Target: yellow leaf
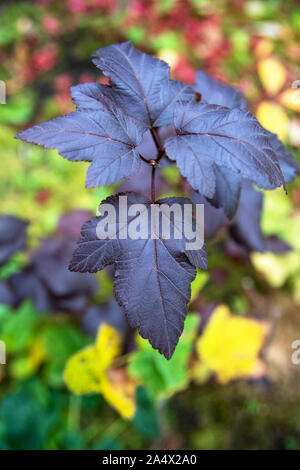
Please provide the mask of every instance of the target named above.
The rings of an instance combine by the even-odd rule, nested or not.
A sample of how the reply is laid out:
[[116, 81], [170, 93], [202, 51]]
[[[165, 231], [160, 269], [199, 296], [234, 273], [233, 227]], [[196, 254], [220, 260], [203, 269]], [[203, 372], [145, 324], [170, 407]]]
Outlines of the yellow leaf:
[[120, 369], [109, 370], [106, 376], [102, 380], [101, 387], [102, 385], [102, 393], [104, 397], [120, 414], [123, 418], [128, 419], [132, 419], [134, 416], [136, 408], [135, 402], [135, 398], [136, 384], [132, 379], [128, 377], [126, 370], [119, 368]]
[[273, 96], [277, 94], [283, 86], [285, 82], [287, 77], [287, 73], [285, 68], [277, 58], [270, 56], [270, 57], [263, 59], [259, 61], [257, 66], [258, 70], [258, 74], [264, 88], [269, 95]]
[[286, 281], [289, 277], [299, 271], [300, 259], [300, 254], [296, 252], [290, 252], [285, 254], [261, 253], [253, 253], [251, 256], [251, 260], [255, 268], [262, 273], [272, 287], [281, 287]]
[[10, 372], [13, 377], [19, 380], [22, 380], [33, 375], [45, 359], [46, 356], [42, 341], [38, 338], [33, 341], [33, 342], [26, 356], [15, 358], [15, 360], [11, 363]]
[[263, 127], [264, 127], [268, 130], [277, 134], [280, 140], [285, 140], [286, 136], [287, 138], [289, 121], [287, 115], [282, 107], [276, 103], [269, 101], [262, 101], [259, 105], [257, 109], [256, 114], [257, 118]]
[[120, 334], [116, 329], [109, 325], [104, 323], [99, 329], [96, 340], [96, 344], [97, 354], [101, 363], [101, 368], [105, 369], [110, 366], [113, 360], [120, 354], [121, 350], [122, 338]]
[[122, 338], [119, 332], [108, 324], [102, 324], [99, 329], [96, 340], [95, 345], [88, 346], [72, 356], [67, 362], [64, 373], [64, 379], [69, 389], [76, 394], [102, 393], [108, 403], [112, 406], [126, 419], [132, 419], [135, 412], [135, 392], [136, 386], [134, 381], [128, 377], [126, 372], [123, 368], [113, 369], [113, 360], [121, 353]]
[[67, 386], [72, 392], [79, 395], [93, 393], [101, 393], [101, 377], [103, 373], [103, 369], [97, 353], [97, 349], [93, 346], [88, 346], [75, 354], [69, 359], [65, 367], [64, 374], [64, 379]]
[[261, 348], [267, 331], [266, 324], [244, 317], [232, 316], [229, 310], [224, 304], [215, 309], [203, 334], [197, 341], [197, 351], [200, 359], [212, 372], [216, 373], [218, 379], [222, 384], [237, 378], [254, 376], [262, 373], [262, 363], [258, 357]]
[[298, 88], [290, 88], [286, 90], [285, 90], [279, 95], [278, 99], [281, 104], [287, 108], [297, 112], [300, 112], [300, 89]]

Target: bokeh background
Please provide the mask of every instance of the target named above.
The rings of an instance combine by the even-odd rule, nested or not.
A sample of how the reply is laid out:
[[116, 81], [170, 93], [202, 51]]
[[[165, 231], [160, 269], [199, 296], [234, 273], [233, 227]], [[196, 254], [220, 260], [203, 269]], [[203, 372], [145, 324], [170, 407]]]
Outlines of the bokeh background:
[[[300, 449], [300, 365], [291, 344], [300, 337], [300, 177], [288, 185], [288, 196], [282, 189], [266, 192], [260, 201], [249, 199], [247, 210], [234, 225], [228, 225], [217, 210], [212, 210], [208, 238], [209, 272], [199, 272], [193, 284], [191, 302], [183, 336], [171, 361], [167, 361], [127, 327], [123, 313], [112, 297], [112, 269], [91, 276], [69, 273], [66, 267], [82, 223], [94, 214], [100, 201], [119, 189], [115, 186], [87, 190], [84, 185], [86, 163], [70, 163], [55, 152], [14, 140], [14, 136], [20, 129], [74, 110], [69, 91], [71, 85], [92, 81], [108, 82], [89, 60], [95, 49], [130, 39], [135, 46], [168, 62], [173, 77], [192, 85], [196, 70], [202, 68], [214, 76], [240, 88], [251, 104], [251, 109], [265, 127], [276, 133], [300, 163], [300, 92], [295, 81], [300, 80], [300, 9], [298, 0], [133, 0], [37, 0], [0, 2], [0, 78], [6, 85], [6, 104], [0, 104], [0, 338], [7, 347], [7, 364], [0, 366], [0, 449]], [[182, 180], [172, 167], [162, 172], [161, 193], [172, 194], [182, 190]], [[247, 224], [254, 230], [255, 240], [247, 238]], [[256, 251], [262, 242], [263, 252]]]

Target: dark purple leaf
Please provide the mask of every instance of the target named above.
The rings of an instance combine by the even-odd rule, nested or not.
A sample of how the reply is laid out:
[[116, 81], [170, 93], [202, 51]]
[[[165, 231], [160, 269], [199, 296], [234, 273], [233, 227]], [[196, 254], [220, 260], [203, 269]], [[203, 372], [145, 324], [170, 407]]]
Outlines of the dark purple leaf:
[[216, 189], [215, 193], [213, 197], [210, 201], [215, 207], [219, 208], [223, 208], [226, 215], [229, 219], [233, 218], [236, 212], [238, 206], [240, 194], [241, 186], [241, 179], [240, 175], [231, 171], [226, 168], [216, 167], [215, 171], [216, 181]]
[[141, 142], [137, 147], [137, 151], [145, 158], [149, 160], [156, 157], [157, 153], [157, 149], [156, 147], [150, 131], [146, 131], [143, 136], [143, 138]]
[[[247, 109], [248, 105], [247, 101], [242, 93], [235, 88], [219, 81], [210, 76], [203, 71], [199, 71], [198, 70], [194, 87], [197, 92], [200, 92], [204, 101], [211, 104], [215, 104], [232, 108], [237, 107]], [[285, 182], [288, 183], [295, 178], [296, 174], [300, 172], [300, 166], [294, 158], [282, 144], [275, 134], [265, 130], [271, 142], [274, 151], [279, 161]], [[271, 189], [273, 186], [266, 185], [265, 189]]]
[[98, 111], [91, 110], [81, 111], [75, 111], [66, 116], [60, 117], [20, 132], [16, 137], [26, 141], [41, 145], [47, 148], [57, 149], [62, 156], [72, 161], [89, 161], [93, 163], [88, 169], [86, 183], [88, 187], [97, 187], [119, 181], [123, 177], [129, 176], [137, 170], [141, 162], [135, 147], [141, 141], [145, 128], [113, 105], [106, 103], [106, 107]]
[[232, 238], [228, 238], [226, 241], [225, 247], [226, 253], [227, 256], [235, 261], [241, 262], [245, 262], [248, 264], [250, 261], [250, 252], [248, 248], [247, 248], [243, 245], [237, 242]]
[[68, 270], [68, 263], [75, 244], [72, 241], [53, 238], [45, 241], [31, 256], [31, 264], [21, 272], [10, 277], [8, 283], [13, 293], [14, 299], [14, 305], [18, 306], [22, 302], [27, 299], [31, 300], [37, 311], [44, 312], [66, 311], [74, 313], [81, 312], [85, 310], [91, 297], [97, 292], [99, 286], [95, 276], [87, 273], [83, 275], [77, 273], [73, 273]]
[[214, 78], [203, 71], [199, 70], [196, 75], [196, 81], [194, 87], [195, 90], [201, 94], [202, 99], [206, 102], [211, 104], [215, 104], [228, 107], [229, 108], [234, 108], [236, 107], [246, 109], [248, 108], [248, 104], [242, 92], [241, 92], [234, 87], [228, 85]]
[[209, 198], [214, 196], [216, 186], [215, 165], [227, 168], [254, 182], [261, 187], [269, 186], [276, 187], [283, 184], [283, 177], [274, 151], [265, 131], [251, 113], [237, 108], [230, 109], [215, 105], [198, 103], [190, 104], [177, 104], [175, 111], [175, 125], [177, 132], [177, 136], [168, 138], [165, 144], [167, 154], [171, 159], [176, 160], [180, 171], [187, 179], [193, 188]]
[[[173, 123], [174, 106], [178, 101], [190, 101], [195, 99], [195, 93], [192, 88], [178, 81], [169, 79], [169, 66], [164, 62], [156, 58], [137, 50], [129, 41], [124, 43], [112, 45], [95, 51], [93, 55], [96, 57], [93, 61], [102, 72], [109, 77], [113, 87], [117, 92], [116, 98], [118, 105], [125, 109], [128, 114], [135, 117], [140, 120], [149, 127], [167, 125]], [[92, 92], [95, 96], [97, 92], [95, 87]]]
[[27, 268], [22, 272], [15, 274], [11, 276], [8, 282], [11, 289], [13, 293], [14, 299], [14, 306], [19, 306], [24, 300], [29, 299], [31, 300], [36, 310], [40, 312], [48, 312], [53, 311], [54, 306], [53, 301], [50, 294], [47, 289], [31, 268]]
[[198, 192], [192, 189], [190, 193], [190, 198], [194, 204], [204, 204], [204, 225], [205, 239], [207, 240], [215, 237], [221, 227], [225, 225], [226, 221], [226, 216], [225, 218], [224, 212], [222, 208], [217, 208], [213, 206], [209, 203], [207, 199]]
[[[136, 192], [148, 198], [152, 197], [151, 196], [151, 171], [149, 171], [149, 165], [143, 162], [142, 162], [139, 170], [135, 174], [128, 178], [118, 187], [118, 191], [123, 192]], [[159, 196], [164, 192], [168, 191], [170, 188], [167, 183], [163, 178], [160, 172], [156, 170], [155, 177], [155, 181], [156, 195]]]
[[[141, 143], [137, 146], [137, 150], [142, 156], [148, 160], [155, 158], [157, 155], [157, 149], [150, 131], [149, 130], [144, 133]], [[158, 129], [158, 132], [161, 142], [164, 142], [168, 137], [176, 135], [176, 132], [174, 126], [165, 126]]]
[[54, 309], [57, 311], [68, 312], [75, 314], [82, 314], [82, 313], [87, 307], [88, 301], [88, 297], [84, 294], [72, 294], [69, 296], [57, 297], [55, 300], [55, 305]]
[[279, 254], [289, 252], [291, 249], [290, 245], [289, 245], [275, 235], [271, 235], [267, 237], [264, 237], [264, 251], [268, 251]]
[[[242, 92], [238, 91], [235, 87], [230, 86], [212, 77], [200, 69], [197, 73], [194, 88], [197, 92], [201, 93], [202, 101], [209, 103], [232, 108], [236, 107], [246, 109], [248, 108], [248, 104]], [[232, 219], [237, 209], [238, 203], [239, 201], [240, 189], [242, 179], [240, 175], [225, 168], [217, 167], [215, 172], [216, 180], [216, 190], [214, 195], [211, 199], [211, 203], [218, 208], [223, 207], [225, 213], [229, 219]]]
[[284, 178], [285, 182], [288, 183], [292, 181], [296, 176], [296, 175], [300, 173], [300, 166], [293, 156], [284, 146], [278, 138], [276, 134], [267, 131], [270, 140], [274, 151], [278, 159]]
[[58, 222], [57, 231], [58, 236], [62, 238], [65, 241], [72, 242], [72, 241], [76, 242], [80, 236], [81, 228], [84, 222], [88, 220], [93, 214], [89, 211], [85, 210], [81, 210], [77, 209], [79, 210], [74, 210], [61, 216]]
[[8, 284], [8, 283], [0, 281], [0, 304], [4, 304], [6, 305], [13, 306], [14, 302], [14, 298], [13, 293], [11, 289]]
[[159, 135], [162, 142], [164, 145], [165, 140], [169, 137], [174, 136], [176, 136], [176, 130], [174, 126], [175, 125], [167, 125], [169, 126], [164, 126], [159, 128]]
[[72, 99], [76, 106], [77, 110], [92, 110], [96, 111], [105, 109], [108, 101], [115, 103], [117, 98], [116, 94], [112, 87], [98, 83], [90, 82], [92, 83], [87, 83], [81, 84], [71, 87], [71, 91]]
[[85, 332], [92, 334], [96, 336], [99, 327], [102, 323], [106, 323], [114, 327], [123, 333], [126, 333], [128, 329], [128, 325], [125, 319], [124, 312], [113, 297], [108, 302], [104, 304], [94, 305], [89, 308], [82, 318], [82, 325]]
[[250, 251], [259, 251], [257, 252], [271, 251], [275, 253], [281, 253], [289, 251], [290, 247], [276, 236], [265, 237], [262, 232], [261, 227], [261, 216], [263, 204], [263, 193], [254, 189], [252, 184], [248, 181], [244, 181], [242, 186], [239, 206], [233, 223], [230, 228], [230, 233], [235, 241]]
[[0, 216], [0, 266], [4, 264], [12, 255], [18, 251], [24, 249], [26, 242], [26, 231], [28, 224], [28, 222], [10, 215]]
[[[178, 239], [164, 239], [159, 230], [155, 232], [158, 238], [151, 238], [151, 216], [150, 212], [151, 202], [140, 195], [134, 194], [127, 194], [127, 203], [129, 208], [132, 204], [143, 204], [147, 212], [148, 226], [148, 238], [133, 240], [129, 238], [123, 240], [119, 233], [125, 234], [133, 220], [137, 221], [137, 215], [128, 217], [124, 227], [117, 223], [116, 238], [101, 240], [97, 237], [96, 230], [97, 225], [105, 215], [93, 218], [83, 226], [82, 233], [70, 265], [71, 271], [90, 272], [95, 272], [114, 262], [116, 266], [114, 283], [116, 298], [125, 311], [130, 326], [138, 328], [142, 337], [148, 338], [153, 347], [157, 349], [169, 359], [172, 355], [182, 331], [187, 310], [187, 306], [190, 296], [190, 284], [196, 273], [194, 265], [206, 270], [207, 266], [205, 249], [190, 251], [185, 248], [186, 238]], [[170, 198], [155, 202], [159, 205], [178, 203], [182, 207], [192, 201], [184, 198]], [[109, 197], [105, 202], [113, 205], [118, 215], [119, 196]]]
[[260, 224], [263, 200], [263, 195], [261, 191], [256, 191], [250, 181], [244, 181], [241, 191], [239, 206], [235, 217], [234, 222], [230, 228], [230, 232], [235, 241], [245, 246], [250, 250], [261, 252], [265, 251], [264, 250], [263, 237]]
[[72, 296], [83, 295], [87, 298], [91, 297], [97, 292], [98, 284], [95, 277], [87, 273], [83, 275], [68, 271], [68, 265], [71, 254], [74, 248], [73, 243], [64, 243], [54, 239], [50, 239], [43, 244], [32, 256], [32, 265], [35, 272], [50, 292], [57, 297], [68, 297]]

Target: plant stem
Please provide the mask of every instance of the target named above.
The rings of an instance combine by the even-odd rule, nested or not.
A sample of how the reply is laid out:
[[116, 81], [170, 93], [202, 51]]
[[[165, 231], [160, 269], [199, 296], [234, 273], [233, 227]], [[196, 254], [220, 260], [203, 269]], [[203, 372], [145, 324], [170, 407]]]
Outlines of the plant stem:
[[157, 130], [155, 128], [151, 128], [150, 131], [152, 136], [157, 149], [159, 154], [162, 150], [160, 140]]
[[159, 162], [162, 157], [165, 156], [165, 152], [160, 140], [160, 138], [156, 128], [152, 128], [151, 130], [151, 134], [152, 136], [157, 149], [157, 157], [154, 161]]
[[156, 166], [152, 166], [151, 183], [151, 199], [154, 204], [155, 201], [155, 174]]
[[161, 158], [165, 155], [165, 152], [162, 146], [159, 135], [157, 129], [154, 127], [150, 129], [151, 134], [157, 150], [157, 155], [156, 159], [150, 159], [149, 162], [152, 167], [151, 184], [151, 197], [153, 204], [155, 201], [155, 171], [157, 166], [159, 166], [158, 162], [159, 162]]
[[144, 157], [142, 157], [144, 156], [139, 153], [139, 156], [141, 160], [148, 164], [150, 164], [150, 161]]

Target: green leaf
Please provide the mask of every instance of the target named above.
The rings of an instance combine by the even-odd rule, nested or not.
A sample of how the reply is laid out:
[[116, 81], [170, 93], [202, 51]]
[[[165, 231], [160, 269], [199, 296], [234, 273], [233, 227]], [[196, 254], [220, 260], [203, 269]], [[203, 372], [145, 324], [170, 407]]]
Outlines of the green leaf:
[[1, 105], [0, 123], [3, 123], [17, 125], [21, 125], [29, 121], [33, 113], [35, 102], [34, 95], [30, 92], [22, 92], [22, 94], [18, 94], [8, 98], [6, 104]]
[[137, 406], [136, 412], [134, 418], [133, 423], [137, 430], [144, 436], [149, 439], [159, 438], [160, 433], [157, 418], [155, 406], [153, 400], [149, 396], [146, 389], [142, 387], [138, 387], [136, 392]]
[[181, 40], [177, 32], [171, 31], [167, 31], [158, 36], [156, 36], [153, 40], [153, 46], [155, 50], [161, 50], [168, 49], [178, 51], [182, 50]]
[[137, 45], [141, 43], [144, 38], [145, 34], [144, 28], [141, 27], [137, 25], [138, 26], [133, 26], [127, 33], [127, 38], [135, 44]]
[[63, 383], [63, 371], [65, 364], [69, 357], [86, 344], [86, 341], [83, 337], [74, 327], [66, 325], [51, 325], [43, 331], [41, 335], [41, 339], [47, 360], [47, 363], [45, 369], [46, 379], [48, 383], [55, 387], [60, 387]]
[[167, 360], [155, 350], [154, 351], [148, 341], [140, 340], [141, 350], [135, 353], [129, 365], [128, 372], [133, 378], [138, 379], [145, 388], [151, 397], [156, 398], [161, 398], [172, 395], [176, 392], [185, 388], [189, 381], [187, 364], [193, 348], [193, 342], [199, 322], [199, 316], [195, 314], [189, 314], [186, 319], [184, 331], [181, 339], [171, 359]]
[[0, 316], [0, 325], [1, 339], [5, 342], [8, 354], [20, 352], [30, 345], [34, 334], [34, 331], [40, 318], [33, 307], [30, 302], [25, 302], [20, 307], [18, 311], [11, 310], [9, 315], [4, 315], [4, 318]]

